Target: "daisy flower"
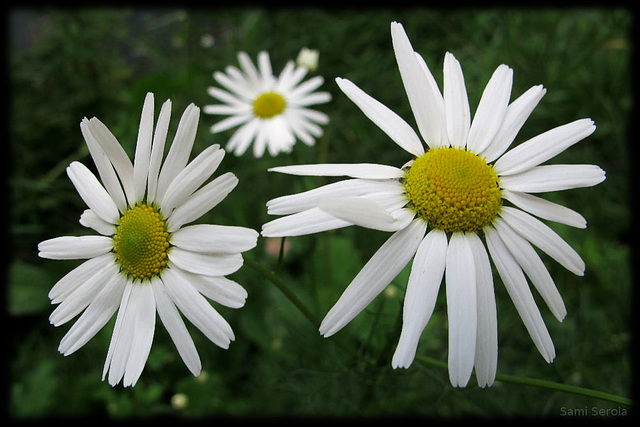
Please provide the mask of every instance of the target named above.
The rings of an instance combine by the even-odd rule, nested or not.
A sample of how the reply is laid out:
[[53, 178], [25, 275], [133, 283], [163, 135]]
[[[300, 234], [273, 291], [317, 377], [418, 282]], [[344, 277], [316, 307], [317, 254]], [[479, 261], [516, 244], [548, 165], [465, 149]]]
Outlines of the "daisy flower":
[[230, 116], [211, 126], [211, 132], [217, 133], [239, 126], [225, 148], [240, 157], [253, 141], [253, 153], [255, 157], [262, 157], [266, 148], [272, 157], [282, 152], [289, 153], [298, 139], [309, 146], [315, 145], [315, 138], [319, 138], [323, 133], [321, 126], [328, 123], [328, 115], [307, 107], [328, 102], [332, 98], [328, 92], [314, 92], [324, 81], [320, 75], [301, 83], [308, 71], [307, 67], [297, 66], [290, 60], [277, 78], [273, 74], [268, 52], [263, 51], [258, 54], [258, 70], [254, 65], [248, 55], [244, 52], [237, 53], [241, 69], [228, 65], [225, 73], [217, 71], [213, 75], [215, 79], [225, 90], [214, 87], [208, 87], [208, 94], [219, 100], [222, 104], [204, 106], [204, 113]]
[[133, 164], [117, 140], [104, 124], [96, 118], [82, 120], [80, 127], [102, 183], [85, 165], [74, 160], [67, 169], [67, 174], [88, 208], [80, 217], [80, 224], [97, 231], [99, 235], [57, 237], [39, 243], [39, 257], [51, 259], [82, 259], [87, 260], [58, 281], [48, 294], [53, 303], [59, 304], [49, 317], [53, 326], [60, 326], [82, 313], [60, 342], [58, 350], [66, 356], [78, 350], [100, 330], [118, 312], [103, 371], [103, 381], [108, 374], [108, 382], [114, 386], [122, 380], [124, 386], [134, 386], [141, 374], [151, 348], [155, 327], [156, 312], [167, 330], [184, 362], [193, 375], [199, 375], [202, 364], [180, 312], [219, 347], [227, 348], [234, 337], [231, 327], [205, 298], [232, 308], [243, 307], [247, 294], [241, 285], [225, 277], [239, 269], [244, 262], [241, 253], [255, 247], [258, 234], [255, 230], [241, 227], [202, 224], [188, 225], [221, 202], [239, 182], [236, 176], [228, 172], [206, 183], [223, 159], [225, 152], [215, 144], [187, 163], [195, 139], [200, 109], [191, 103], [185, 110], [166, 158], [162, 161], [171, 111], [169, 99], [163, 104], [154, 131], [154, 96], [149, 92], [144, 103]]
[[597, 185], [606, 178], [603, 170], [593, 165], [540, 165], [596, 130], [591, 119], [583, 119], [549, 130], [506, 151], [546, 90], [536, 85], [510, 103], [513, 72], [507, 65], [500, 65], [489, 80], [472, 120], [461, 66], [451, 53], [445, 54], [443, 95], [423, 59], [414, 51], [401, 24], [391, 23], [393, 46], [401, 76], [422, 140], [407, 122], [346, 79], [335, 79], [343, 92], [411, 158], [401, 167], [377, 164], [325, 164], [276, 167], [270, 170], [293, 175], [345, 176], [350, 178], [304, 192], [277, 198], [266, 203], [270, 214], [287, 215], [264, 224], [262, 234], [275, 237], [301, 235], [354, 225], [394, 232], [359, 272], [321, 323], [320, 333], [326, 337], [335, 334], [364, 309], [413, 258], [403, 306], [403, 326], [391, 366], [408, 368], [414, 359], [419, 339], [434, 309], [441, 282], [445, 282], [448, 323], [448, 369], [452, 386], [466, 386], [474, 367], [478, 384], [483, 387], [494, 383], [497, 363], [497, 320], [490, 258], [495, 266], [533, 342], [548, 363], [555, 358], [554, 346], [526, 280], [526, 276], [559, 321], [567, 314], [564, 303], [535, 246], [575, 274], [584, 275], [585, 264], [577, 252], [539, 218], [585, 229], [586, 221], [578, 212], [531, 194]]

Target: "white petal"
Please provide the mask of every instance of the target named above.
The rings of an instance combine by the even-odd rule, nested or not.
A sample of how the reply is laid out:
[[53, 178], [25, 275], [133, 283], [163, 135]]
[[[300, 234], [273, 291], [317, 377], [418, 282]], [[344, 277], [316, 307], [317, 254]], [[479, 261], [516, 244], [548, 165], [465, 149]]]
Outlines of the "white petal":
[[[237, 55], [238, 60], [242, 69], [245, 73], [248, 79], [255, 84], [259, 83], [259, 78], [258, 71], [249, 57], [245, 52], [239, 52]], [[263, 52], [260, 52], [258, 56], [260, 57]]]
[[311, 146], [315, 145], [315, 138], [319, 138], [323, 133], [322, 128], [313, 123], [307, 118], [300, 114], [300, 110], [289, 110], [287, 113], [287, 120], [292, 133], [307, 146]]
[[91, 209], [106, 222], [113, 224], [117, 223], [119, 216], [118, 208], [108, 193], [89, 169], [81, 163], [74, 160], [67, 169], [67, 173], [82, 199], [87, 205]]
[[525, 326], [538, 350], [549, 364], [555, 357], [555, 351], [553, 343], [527, 284], [526, 279], [521, 269], [508, 250], [493, 227], [489, 226], [484, 229], [488, 248], [492, 259], [505, 286]]
[[255, 230], [243, 227], [202, 224], [188, 226], [182, 228], [171, 235], [171, 244], [186, 250], [198, 252], [238, 253], [250, 250], [256, 246], [258, 234]]
[[253, 154], [255, 158], [261, 158], [264, 153], [267, 146], [268, 132], [268, 126], [264, 120], [261, 120], [261, 124], [258, 128], [256, 132], [255, 138], [253, 142]]
[[263, 81], [273, 81], [274, 79], [272, 69], [268, 52], [264, 51], [260, 51], [258, 55], [258, 65], [260, 73], [260, 79]]
[[[207, 87], [207, 93], [211, 96], [217, 99], [230, 106], [238, 107], [243, 106], [248, 107], [248, 104], [244, 100], [240, 99], [233, 95], [227, 92], [216, 87]], [[208, 109], [213, 105], [205, 105], [202, 112], [209, 113]]]
[[420, 129], [420, 132], [424, 139], [431, 148], [438, 148], [449, 144], [446, 128], [443, 96], [434, 78], [425, 61], [419, 53], [414, 52], [418, 62], [422, 69], [426, 77], [432, 98], [429, 102], [429, 117], [424, 118], [425, 122], [430, 124], [425, 125], [425, 129]]
[[194, 143], [198, 125], [200, 109], [192, 103], [185, 110], [181, 118], [172, 144], [170, 148], [159, 175], [157, 186], [156, 198], [159, 200], [163, 197], [166, 190], [177, 175], [183, 170], [187, 163]]
[[113, 274], [105, 283], [91, 303], [65, 335], [61, 341], [58, 350], [66, 356], [74, 352], [80, 348], [94, 336], [112, 317], [118, 307], [124, 291], [126, 282], [126, 278], [120, 274]]
[[390, 192], [372, 193], [366, 194], [360, 197], [361, 198], [371, 201], [375, 203], [388, 212], [396, 219], [396, 211], [407, 206], [408, 200], [405, 191], [399, 191], [395, 192]]
[[152, 344], [155, 328], [156, 307], [155, 303], [155, 299], [151, 285], [147, 283], [145, 284], [138, 284], [132, 291], [128, 309], [134, 311], [133, 322], [133, 332], [131, 349], [128, 358], [125, 369], [123, 381], [123, 387], [134, 386], [139, 378], [146, 363]]
[[162, 211], [166, 216], [177, 206], [181, 204], [211, 176], [216, 170], [224, 158], [225, 151], [219, 148], [219, 144], [215, 144], [208, 147], [203, 151], [178, 174], [169, 185], [159, 203]]
[[314, 176], [348, 176], [353, 178], [376, 179], [383, 179], [400, 178], [404, 176], [404, 171], [395, 167], [391, 166], [376, 164], [310, 164], [306, 165], [299, 165], [275, 167], [268, 169], [269, 171], [289, 174], [293, 175]]
[[261, 158], [263, 155], [267, 146], [267, 136], [269, 127], [268, 125], [269, 121], [261, 120], [261, 126], [257, 130], [256, 136], [253, 142], [253, 154], [255, 158]]
[[416, 252], [408, 282], [404, 300], [402, 329], [398, 345], [392, 359], [392, 368], [408, 368], [413, 362], [420, 337], [433, 312], [441, 282], [444, 274], [447, 248], [447, 240], [446, 235], [442, 230], [433, 229], [422, 241]]
[[293, 107], [308, 106], [326, 103], [332, 100], [331, 94], [327, 92], [312, 92], [314, 93], [307, 94], [295, 100], [292, 104]]
[[545, 219], [579, 228], [586, 228], [587, 223], [584, 217], [577, 212], [569, 208], [527, 193], [507, 190], [502, 190], [502, 197], [522, 209], [538, 217]]
[[463, 73], [460, 64], [450, 52], [445, 53], [444, 68], [444, 105], [445, 109], [447, 133], [450, 144], [455, 147], [465, 147], [470, 126], [470, 111], [467, 93]]
[[[243, 75], [241, 83], [239, 79], [234, 79], [224, 73], [216, 71], [213, 75], [214, 79], [222, 86], [239, 97], [248, 100], [255, 96], [255, 82], [249, 81]], [[227, 67], [227, 73], [234, 67]], [[239, 72], [236, 68], [235, 70]]]
[[161, 164], [164, 153], [164, 149], [170, 121], [171, 109], [172, 104], [170, 100], [167, 100], [162, 106], [158, 118], [156, 128], [154, 133], [150, 157], [150, 162], [148, 170], [148, 179], [147, 202], [154, 202], [156, 198], [157, 184]]
[[188, 281], [176, 270], [172, 268], [167, 268], [163, 274], [163, 280], [168, 295], [184, 315], [215, 344], [222, 348], [226, 349], [234, 338], [233, 332], [230, 326], [224, 319]]
[[[295, 137], [283, 115], [280, 115], [266, 121], [263, 127], [266, 146], [270, 155], [275, 156], [281, 152], [290, 152], [295, 142]], [[262, 153], [260, 155], [255, 157], [260, 157]], [[254, 147], [257, 147], [257, 143]]]
[[324, 82], [324, 78], [321, 76], [315, 76], [302, 83], [288, 93], [288, 97], [294, 100], [312, 92], [316, 89], [320, 87]]
[[203, 276], [201, 275], [191, 282], [198, 291], [208, 298], [224, 306], [232, 308], [239, 308], [244, 306], [248, 293], [240, 284], [225, 277], [221, 277]]
[[313, 110], [309, 108], [297, 108], [290, 111], [294, 111], [302, 117], [302, 121], [309, 121], [323, 125], [329, 124], [329, 116], [321, 111]]
[[110, 385], [115, 386], [123, 377], [126, 364], [132, 341], [131, 340], [133, 333], [132, 323], [133, 323], [132, 317], [134, 313], [130, 310], [127, 310], [130, 297], [133, 287], [136, 286], [133, 282], [127, 280], [122, 295], [113, 331], [103, 369], [102, 380], [104, 380], [108, 373], [108, 381]]
[[439, 146], [443, 139], [442, 134], [446, 133], [443, 127], [442, 100], [434, 80], [423, 61], [419, 60], [412, 47], [402, 25], [396, 22], [391, 22], [391, 29], [392, 40], [394, 51], [405, 90], [419, 130], [425, 141], [431, 146]]
[[404, 267], [415, 253], [424, 235], [426, 228], [426, 223], [419, 219], [413, 221], [408, 227], [395, 233], [381, 246], [348, 286], [337, 302], [328, 313], [322, 322], [319, 329], [321, 334], [326, 337], [333, 335], [348, 323], [366, 307], [393, 279]]
[[500, 177], [500, 183], [501, 187], [508, 190], [531, 193], [547, 192], [594, 186], [603, 181], [606, 177], [605, 172], [599, 167], [594, 165], [574, 164], [565, 165], [557, 164], [552, 165], [544, 165], [535, 167], [522, 173]]
[[370, 200], [360, 197], [344, 197], [340, 198], [330, 197], [325, 197], [319, 200], [318, 207], [323, 211], [338, 218], [362, 227], [383, 231], [397, 231], [399, 225], [395, 218], [386, 210], [378, 204]]
[[503, 154], [514, 140], [517, 134], [526, 121], [533, 110], [547, 91], [540, 85], [532, 87], [508, 106], [503, 118], [502, 124], [493, 140], [486, 149], [477, 154], [485, 156], [487, 162], [492, 162]]
[[494, 225], [500, 237], [507, 247], [516, 261], [518, 262], [554, 315], [561, 322], [566, 315], [566, 309], [562, 298], [552, 278], [544, 264], [534, 249], [527, 240], [514, 231], [502, 218], [496, 218]]
[[387, 107], [367, 94], [350, 81], [346, 79], [336, 78], [336, 82], [342, 91], [361, 109], [363, 113], [391, 138], [395, 142], [402, 148], [408, 152], [418, 157], [424, 153], [424, 149], [420, 140], [413, 129], [399, 116]]
[[188, 251], [181, 249], [177, 247], [173, 247], [169, 252], [169, 260], [180, 268], [190, 272], [212, 276], [222, 276], [230, 274], [238, 270], [243, 265], [243, 257], [239, 254], [207, 254]]
[[90, 131], [98, 142], [108, 157], [114, 168], [122, 185], [129, 204], [132, 205], [136, 202], [135, 197], [135, 191], [133, 183], [133, 166], [128, 156], [123, 148], [115, 137], [105, 125], [98, 119], [94, 117], [88, 123]]
[[496, 306], [493, 283], [493, 276], [489, 259], [485, 247], [476, 233], [470, 233], [466, 235], [473, 254], [476, 277], [477, 306], [478, 322], [476, 341], [476, 351], [474, 364], [479, 387], [491, 386], [495, 380], [498, 356], [498, 331]]
[[268, 214], [273, 215], [283, 215], [300, 212], [304, 210], [313, 208], [318, 206], [319, 200], [323, 197], [351, 197], [360, 196], [368, 193], [395, 192], [402, 192], [402, 186], [399, 182], [389, 180], [381, 181], [358, 179], [348, 179], [329, 184], [300, 193], [279, 197], [268, 201], [266, 205]]
[[305, 67], [294, 67], [291, 73], [287, 73], [284, 77], [284, 69], [280, 77], [280, 82], [278, 82], [278, 89], [283, 92], [289, 91], [300, 83], [307, 74], [309, 70]]
[[445, 276], [447, 307], [449, 330], [448, 363], [451, 384], [455, 387], [465, 387], [474, 367], [477, 326], [477, 307], [476, 276], [473, 253], [468, 238], [462, 232], [454, 232], [450, 239], [446, 255], [446, 267]]
[[195, 192], [181, 205], [176, 208], [167, 220], [167, 227], [170, 234], [176, 231], [183, 225], [189, 223], [199, 218], [218, 204], [234, 189], [238, 182], [237, 178], [232, 172], [228, 172], [218, 177]]
[[503, 206], [499, 215], [513, 228], [521, 235], [530, 242], [546, 253], [570, 271], [579, 276], [584, 276], [585, 264], [576, 251], [556, 233], [550, 228], [539, 220], [524, 212], [514, 208]]
[[89, 277], [64, 299], [51, 314], [49, 318], [50, 323], [57, 327], [67, 322], [77, 315], [89, 305], [95, 298], [98, 292], [105, 286], [105, 282], [112, 276], [118, 273], [115, 263], [108, 263]]
[[111, 236], [115, 234], [117, 229], [115, 225], [107, 222], [102, 219], [91, 209], [86, 209], [81, 215], [80, 220], [80, 224], [88, 228], [90, 228], [105, 236]]
[[152, 280], [153, 291], [156, 301], [156, 306], [159, 317], [173, 341], [182, 359], [187, 367], [194, 376], [198, 376], [201, 371], [201, 362], [195, 346], [191, 337], [178, 311], [172, 301], [167, 294], [165, 287], [161, 280]]
[[180, 274], [199, 292], [208, 298], [222, 305], [233, 308], [239, 308], [243, 306], [248, 295], [246, 290], [239, 284], [223, 276], [216, 277], [212, 276], [207, 276], [190, 273], [180, 269]]
[[225, 147], [226, 150], [233, 151], [234, 155], [239, 156], [245, 153], [253, 140], [257, 132], [261, 122], [260, 119], [255, 118], [250, 121], [238, 129], [233, 135]]
[[93, 159], [99, 174], [101, 180], [105, 188], [116, 205], [121, 212], [127, 211], [127, 202], [121, 185], [111, 162], [91, 131], [88, 119], [84, 118], [81, 122], [81, 131], [85, 140], [91, 156]]
[[552, 158], [579, 141], [585, 138], [595, 131], [596, 128], [591, 119], [582, 119], [555, 128], [541, 134], [517, 146], [505, 154], [495, 162], [494, 169], [499, 176], [511, 175], [526, 171]]
[[149, 92], [146, 96], [143, 106], [138, 134], [134, 159], [133, 171], [134, 187], [136, 195], [136, 200], [143, 199], [145, 195], [148, 175], [154, 122], [154, 98], [153, 93]]
[[329, 123], [329, 116], [323, 112], [306, 108], [298, 108], [294, 110], [302, 116], [302, 118], [320, 124], [325, 125]]
[[244, 116], [251, 113], [251, 108], [249, 105], [241, 104], [232, 105], [220, 104], [216, 104], [214, 105], [207, 105], [203, 107], [203, 111], [205, 114], [220, 115], [236, 115], [240, 114]]
[[263, 225], [261, 233], [264, 237], [273, 237], [296, 236], [305, 235], [349, 226], [354, 224], [338, 218], [323, 211], [317, 207], [273, 220]]
[[501, 127], [506, 110], [509, 103], [513, 79], [513, 70], [505, 65], [501, 65], [496, 69], [484, 90], [472, 122], [468, 137], [467, 145], [468, 149], [475, 153], [481, 153], [491, 142]]
[[293, 60], [289, 60], [285, 65], [278, 76], [277, 81], [276, 90], [282, 91], [283, 84], [287, 84], [291, 78], [296, 67]]
[[48, 297], [52, 300], [52, 304], [57, 304], [66, 298], [76, 289], [80, 286], [92, 276], [96, 274], [105, 266], [109, 263], [114, 263], [114, 259], [113, 254], [108, 253], [97, 257], [91, 258], [69, 272], [56, 283], [49, 292]]
[[63, 236], [43, 241], [39, 243], [38, 248], [39, 252], [38, 256], [50, 259], [86, 259], [96, 257], [105, 254], [113, 249], [113, 239], [105, 236]]
[[226, 118], [214, 124], [211, 128], [211, 133], [219, 133], [243, 124], [247, 122], [254, 117], [253, 113], [252, 112], [248, 113], [242, 114], [239, 113]]

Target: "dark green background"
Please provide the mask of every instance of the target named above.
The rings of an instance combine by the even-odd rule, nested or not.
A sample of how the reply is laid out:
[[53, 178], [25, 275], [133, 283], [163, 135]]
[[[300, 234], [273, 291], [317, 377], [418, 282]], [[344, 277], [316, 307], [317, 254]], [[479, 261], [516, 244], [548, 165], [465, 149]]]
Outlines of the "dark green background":
[[[617, 409], [618, 404], [534, 387], [497, 382], [492, 388], [478, 389], [474, 376], [466, 389], [451, 388], [446, 370], [416, 361], [409, 370], [392, 370], [390, 361], [399, 336], [399, 317], [409, 269], [405, 269], [384, 293], [336, 336], [325, 340], [278, 289], [247, 266], [232, 276], [250, 293], [245, 308], [234, 310], [217, 307], [235, 330], [236, 339], [226, 351], [216, 347], [190, 325], [205, 371], [198, 379], [190, 375], [163, 327], [158, 328], [145, 370], [135, 389], [112, 388], [100, 379], [114, 320], [77, 353], [65, 358], [56, 349], [69, 324], [56, 328], [49, 324], [48, 289], [78, 262], [38, 259], [36, 243], [51, 237], [88, 233], [77, 221], [85, 207], [63, 170], [75, 159], [93, 168], [78, 127], [82, 118], [96, 116], [107, 125], [132, 157], [144, 94], [155, 92], [157, 113], [165, 98], [174, 101], [170, 139], [185, 107], [192, 102], [202, 107], [214, 101], [206, 92], [214, 71], [237, 64], [236, 51], [245, 50], [254, 60], [259, 50], [268, 50], [276, 73], [305, 46], [320, 50], [318, 70], [334, 100], [317, 108], [329, 114], [331, 121], [315, 148], [298, 143], [291, 155], [259, 159], [227, 155], [218, 173], [233, 171], [241, 182], [225, 201], [202, 218], [202, 222], [247, 226], [258, 230], [269, 219], [264, 203], [271, 198], [318, 186], [324, 179], [282, 176], [265, 172], [271, 166], [312, 162], [372, 162], [401, 166], [409, 159], [340, 92], [333, 78], [345, 76], [415, 126], [394, 58], [390, 35], [390, 21], [402, 22], [415, 49], [422, 54], [441, 86], [444, 52], [451, 51], [463, 66], [472, 113], [491, 74], [503, 62], [514, 68], [513, 100], [532, 85], [543, 84], [548, 92], [516, 138], [516, 144], [553, 127], [590, 116], [598, 126], [595, 133], [549, 163], [591, 163], [603, 167], [608, 179], [596, 187], [545, 195], [582, 213], [589, 223], [585, 231], [550, 223], [581, 255], [586, 263], [585, 277], [576, 277], [543, 255], [569, 310], [563, 324], [556, 321], [536, 294], [558, 355], [551, 365], [538, 354], [496, 274], [499, 333], [499, 373], [528, 376], [629, 396], [631, 392], [631, 218], [629, 122], [633, 99], [631, 90], [632, 14], [625, 9], [272, 9], [148, 10], [98, 9], [11, 9], [8, 18], [9, 123], [8, 222], [11, 255], [7, 262], [7, 411], [10, 417], [27, 418], [107, 415], [114, 418], [172, 415], [179, 417], [394, 416], [563, 416], [578, 408]], [[277, 274], [320, 320], [388, 234], [354, 227], [294, 239]], [[418, 354], [446, 361], [447, 345], [446, 308], [442, 291], [432, 318], [423, 335]], [[219, 118], [202, 114], [194, 154], [214, 143], [225, 144], [232, 132], [212, 135], [208, 128]], [[257, 247], [246, 255], [271, 269], [276, 268], [277, 256], [266, 253], [266, 239], [260, 239]], [[181, 393], [189, 400], [184, 408], [172, 407], [172, 396]], [[201, 44], [203, 38], [213, 37], [213, 46]]]

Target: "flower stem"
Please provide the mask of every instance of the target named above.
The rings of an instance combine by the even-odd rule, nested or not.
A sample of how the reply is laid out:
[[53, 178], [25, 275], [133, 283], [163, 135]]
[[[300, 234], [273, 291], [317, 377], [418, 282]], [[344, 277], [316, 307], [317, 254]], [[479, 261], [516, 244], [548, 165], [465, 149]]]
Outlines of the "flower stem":
[[[505, 374], [496, 374], [496, 381], [515, 384], [528, 385], [569, 393], [586, 396], [602, 400], [604, 400], [629, 406], [633, 403], [632, 399], [616, 395], [609, 393], [576, 386], [568, 385], [551, 381], [521, 376]], [[447, 369], [447, 363], [425, 356], [416, 356], [416, 359], [424, 363], [441, 368]]]
[[[503, 374], [496, 374], [496, 381], [515, 384], [527, 385], [579, 395], [581, 395], [629, 406], [633, 403], [632, 399], [601, 391], [539, 379], [515, 375]], [[254, 260], [245, 256], [244, 263], [254, 270], [276, 286], [290, 301], [312, 324], [317, 329], [320, 324], [315, 316], [294, 293], [290, 290], [279, 276], [270, 270]], [[448, 368], [447, 363], [427, 356], [416, 356], [416, 360], [435, 367], [446, 369]]]
[[282, 279], [273, 272], [251, 258], [244, 257], [244, 263], [253, 269], [276, 286], [316, 328], [318, 328], [320, 324], [319, 322], [313, 314], [302, 302], [286, 285]]

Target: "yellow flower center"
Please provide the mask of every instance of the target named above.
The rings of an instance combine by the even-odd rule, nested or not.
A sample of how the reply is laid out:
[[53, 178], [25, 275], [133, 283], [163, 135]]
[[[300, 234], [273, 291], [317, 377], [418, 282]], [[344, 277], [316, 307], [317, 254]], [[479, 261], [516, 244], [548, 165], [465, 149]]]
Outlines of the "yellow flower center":
[[257, 97], [253, 103], [253, 109], [256, 116], [265, 119], [273, 117], [280, 114], [284, 111], [286, 104], [285, 99], [279, 94], [275, 92], [266, 92]]
[[167, 253], [169, 246], [169, 234], [166, 230], [166, 225], [159, 212], [154, 208], [145, 204], [139, 204], [128, 210], [120, 219], [114, 239], [115, 243], [114, 250], [123, 270], [134, 279], [148, 279], [158, 274], [166, 267], [168, 259]]
[[430, 150], [415, 160], [406, 173], [404, 185], [411, 206], [417, 214], [434, 227], [448, 232], [463, 231], [475, 231], [490, 223], [496, 216], [501, 205], [501, 195], [498, 178], [492, 166], [488, 165], [483, 158], [463, 149], [452, 147], [445, 147]]

